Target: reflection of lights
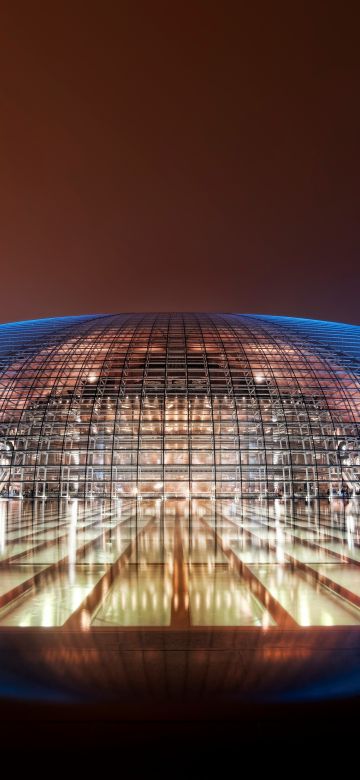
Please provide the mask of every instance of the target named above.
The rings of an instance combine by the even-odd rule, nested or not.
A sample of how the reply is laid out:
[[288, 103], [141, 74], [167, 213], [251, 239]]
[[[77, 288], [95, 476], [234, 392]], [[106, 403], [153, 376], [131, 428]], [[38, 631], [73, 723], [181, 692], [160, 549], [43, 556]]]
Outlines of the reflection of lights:
[[42, 612], [41, 626], [45, 627], [50, 627], [54, 625], [54, 594], [50, 594], [44, 601]]
[[[295, 557], [301, 555], [302, 541], [316, 539], [320, 529], [312, 524], [317, 512], [303, 506], [296, 509], [297, 517], [293, 517], [291, 505], [287, 506], [283, 523], [276, 522], [276, 504], [256, 506], [252, 504], [248, 514], [244, 505], [239, 506], [237, 528], [223, 518], [231, 512], [233, 504], [232, 500], [219, 502], [217, 508], [217, 530], [223, 547], [237, 542], [236, 551], [242, 544], [245, 551], [244, 560], [251, 564], [257, 560], [263, 567], [261, 579], [269, 590], [301, 625], [331, 625], [342, 620], [340, 599], [335, 593], [332, 597], [333, 605], [328, 606], [320, 587], [318, 594], [313, 582], [307, 583], [305, 589], [300, 573], [288, 566], [264, 566], [260, 563], [282, 562], [283, 554], [282, 545], [286, 542], [286, 550]], [[231, 625], [238, 624], [268, 627], [273, 621], [257, 605], [246, 589], [246, 584], [239, 585], [238, 575], [228, 579], [231, 564], [222, 563], [221, 567], [215, 566], [213, 548], [214, 540], [213, 531], [204, 531], [202, 522], [196, 523], [196, 516], [207, 515], [209, 524], [214, 522], [209, 498], [192, 502], [193, 524], [191, 531], [186, 529], [188, 502], [183, 503], [184, 512], [181, 530], [184, 553], [188, 549], [189, 539], [192, 543], [190, 554], [194, 563], [188, 570], [192, 609], [200, 611], [196, 618], [204, 624]], [[140, 542], [137, 573], [141, 571], [134, 608], [132, 603], [135, 579], [123, 589], [127, 575], [122, 568], [115, 586], [108, 594], [105, 585], [102, 594], [102, 599], [113, 612], [102, 618], [113, 624], [144, 625], [148, 619], [156, 624], [157, 619], [164, 625], [168, 619], [172, 593], [171, 571], [173, 556], [173, 504], [169, 502], [164, 511], [164, 577], [160, 588], [151, 559], [160, 550], [158, 518], [156, 530], [146, 531]], [[36, 625], [36, 620], [52, 621], [52, 625], [64, 622], [70, 611], [78, 608], [98, 578], [98, 568], [93, 568], [94, 579], [87, 588], [77, 586], [66, 592], [72, 578], [67, 578], [56, 591], [49, 592], [44, 603], [45, 589], [41, 584], [34, 601], [32, 594], [27, 604], [28, 615], [17, 613], [17, 609], [9, 613], [14, 624]], [[130, 525], [134, 515], [135, 500], [125, 499], [122, 504], [122, 517], [126, 519], [122, 536], [118, 527], [119, 507], [108, 511], [106, 502], [100, 503], [101, 519], [105, 520], [104, 529], [112, 528], [113, 550], [117, 539], [120, 551], [122, 537], [125, 548], [130, 537], [134, 539], [134, 525]], [[75, 558], [75, 537], [70, 545], [70, 538], [76, 528], [81, 531], [81, 541], [91, 540], [93, 516], [90, 503], [86, 504], [88, 515], [82, 509], [82, 503], [76, 500], [65, 504], [69, 545], [69, 561]], [[323, 527], [324, 543], [329, 532], [329, 520], [342, 518], [342, 535], [346, 544], [357, 540], [357, 519], [355, 506], [344, 516], [341, 502], [341, 514], [327, 506], [324, 516], [328, 524]], [[150, 501], [144, 498], [139, 527], [154, 515], [154, 507], [160, 504], [155, 497]], [[52, 516], [47, 507], [43, 518], [37, 507], [36, 521], [42, 523]], [[263, 544], [278, 542], [277, 552], [270, 555]], [[87, 563], [96, 559], [99, 547], [95, 553], [86, 557]], [[251, 538], [250, 545], [248, 532], [258, 534], [261, 539]], [[22, 509], [15, 521], [21, 525]], [[293, 539], [294, 527], [300, 539]], [[110, 545], [107, 532], [103, 541]], [[350, 573], [344, 560], [344, 570]], [[181, 603], [186, 605], [185, 594]], [[97, 525], [94, 539], [99, 531]], [[109, 554], [108, 546], [103, 548]]]
[[0, 553], [3, 554], [5, 550], [6, 544], [5, 540], [6, 538], [6, 505], [0, 500]]
[[91, 617], [88, 611], [84, 609], [81, 611], [80, 622], [81, 628], [84, 632], [85, 631], [89, 629], [91, 624]]
[[322, 616], [322, 625], [325, 626], [330, 626], [334, 625], [334, 621], [332, 616], [327, 612], [324, 612]]
[[265, 610], [262, 616], [262, 628], [265, 629], [269, 628], [270, 622], [270, 616], [268, 612], [266, 611]]
[[307, 596], [300, 590], [298, 595], [299, 599], [299, 624], [303, 626], [307, 626], [311, 625], [311, 621], [309, 611], [309, 606]]

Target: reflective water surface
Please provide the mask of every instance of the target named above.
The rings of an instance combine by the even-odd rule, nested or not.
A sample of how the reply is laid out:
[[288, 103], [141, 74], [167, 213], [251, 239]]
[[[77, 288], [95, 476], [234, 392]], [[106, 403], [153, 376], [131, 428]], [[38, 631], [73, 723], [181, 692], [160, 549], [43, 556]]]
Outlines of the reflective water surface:
[[0, 499], [0, 627], [51, 627], [79, 629], [129, 627], [161, 627], [165, 629], [190, 629], [194, 627], [267, 627], [360, 626], [360, 499], [304, 502], [277, 500], [269, 502], [221, 500], [101, 500], [25, 501]]

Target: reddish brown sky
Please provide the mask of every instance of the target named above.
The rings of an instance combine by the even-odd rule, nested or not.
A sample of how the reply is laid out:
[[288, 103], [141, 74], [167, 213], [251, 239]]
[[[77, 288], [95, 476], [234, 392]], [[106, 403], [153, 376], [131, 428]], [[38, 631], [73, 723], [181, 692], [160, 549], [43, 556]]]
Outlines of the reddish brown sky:
[[295, 314], [360, 323], [359, 305], [360, 191], [359, 25], [348, 4], [322, 2], [286, 3], [196, 0], [92, 2], [5, 2], [1, 4], [0, 37], [0, 195], [1, 321], [74, 313], [149, 310], [211, 310]]

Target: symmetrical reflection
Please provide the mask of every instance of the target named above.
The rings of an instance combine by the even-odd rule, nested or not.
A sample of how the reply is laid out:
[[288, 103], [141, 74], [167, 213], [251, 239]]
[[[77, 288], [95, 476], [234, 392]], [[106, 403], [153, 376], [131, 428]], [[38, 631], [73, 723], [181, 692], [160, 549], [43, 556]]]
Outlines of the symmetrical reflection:
[[360, 509], [358, 499], [345, 500], [338, 498], [319, 501], [249, 501], [198, 499], [137, 499], [110, 501], [0, 501], [0, 627], [53, 627], [84, 630], [144, 627], [189, 630], [196, 627], [256, 627], [263, 629], [282, 627], [360, 625]]

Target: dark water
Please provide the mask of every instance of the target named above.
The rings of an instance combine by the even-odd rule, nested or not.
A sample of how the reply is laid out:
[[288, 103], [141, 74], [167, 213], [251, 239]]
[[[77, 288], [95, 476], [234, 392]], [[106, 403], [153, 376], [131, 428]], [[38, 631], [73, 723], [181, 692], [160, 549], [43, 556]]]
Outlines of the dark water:
[[205, 711], [236, 711], [246, 703], [297, 702], [355, 697], [360, 691], [360, 565], [359, 500], [250, 502], [169, 500], [165, 502], [144, 499], [136, 501], [0, 501], [0, 693], [3, 701], [49, 701], [59, 703], [114, 701], [137, 718], [149, 707], [173, 706], [175, 712], [207, 702]]

